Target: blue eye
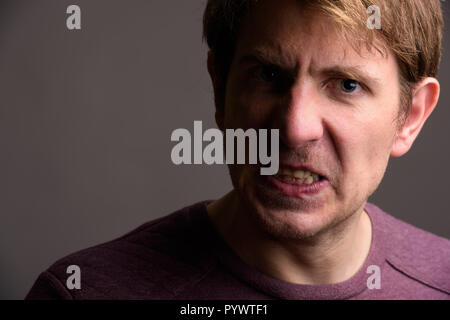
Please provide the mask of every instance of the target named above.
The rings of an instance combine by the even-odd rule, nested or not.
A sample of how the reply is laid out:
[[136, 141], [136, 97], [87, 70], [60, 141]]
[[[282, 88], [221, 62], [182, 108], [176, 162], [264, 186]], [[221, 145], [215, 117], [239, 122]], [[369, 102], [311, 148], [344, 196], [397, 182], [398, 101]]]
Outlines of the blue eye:
[[347, 93], [351, 93], [357, 90], [360, 85], [356, 80], [346, 79], [342, 79], [340, 83], [342, 84], [340, 86], [342, 90], [343, 91]]

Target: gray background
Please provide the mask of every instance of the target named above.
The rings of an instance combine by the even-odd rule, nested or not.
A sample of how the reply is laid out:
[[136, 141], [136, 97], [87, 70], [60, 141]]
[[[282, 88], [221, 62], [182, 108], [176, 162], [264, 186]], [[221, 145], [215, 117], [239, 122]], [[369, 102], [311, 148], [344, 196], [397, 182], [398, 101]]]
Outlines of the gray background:
[[[148, 221], [200, 200], [217, 198], [232, 188], [225, 166], [176, 166], [171, 163], [170, 152], [174, 143], [170, 142], [171, 132], [178, 127], [192, 130], [193, 120], [203, 120], [204, 128], [215, 127], [212, 90], [206, 70], [206, 47], [201, 40], [201, 23], [205, 0], [121, 0], [72, 1], [58, 0], [0, 0], [0, 299], [21, 299], [27, 293], [38, 274], [59, 258], [78, 250], [113, 239]], [[449, 168], [450, 71], [449, 58], [450, 34], [448, 27], [445, 36], [445, 52], [440, 73], [442, 92], [440, 103], [410, 152], [400, 159], [393, 159], [381, 187], [370, 200], [398, 218], [442, 236], [450, 237]], [[69, 31], [66, 27], [66, 7], [71, 4], [79, 4], [82, 10], [82, 31]], [[449, 22], [450, 7], [448, 1], [444, 6]]]

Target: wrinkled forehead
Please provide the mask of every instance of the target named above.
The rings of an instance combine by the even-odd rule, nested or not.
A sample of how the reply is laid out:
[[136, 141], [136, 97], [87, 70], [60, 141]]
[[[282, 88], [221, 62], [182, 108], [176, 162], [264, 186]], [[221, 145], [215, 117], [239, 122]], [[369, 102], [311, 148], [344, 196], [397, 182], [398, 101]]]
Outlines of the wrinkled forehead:
[[237, 39], [235, 57], [251, 53], [267, 58], [281, 65], [292, 68], [301, 65], [323, 63], [332, 65], [343, 64], [349, 62], [363, 64], [369, 60], [375, 60], [380, 62], [389, 58], [389, 52], [380, 40], [374, 40], [372, 44], [362, 37], [363, 33], [349, 37], [342, 30], [337, 22], [316, 9], [300, 5], [297, 0], [266, 0], [260, 2], [252, 8], [244, 18]]

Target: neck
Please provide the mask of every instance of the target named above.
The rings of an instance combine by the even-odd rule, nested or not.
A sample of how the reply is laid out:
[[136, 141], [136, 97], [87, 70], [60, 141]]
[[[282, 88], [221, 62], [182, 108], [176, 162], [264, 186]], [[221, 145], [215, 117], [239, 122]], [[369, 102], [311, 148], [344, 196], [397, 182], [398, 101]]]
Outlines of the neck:
[[270, 237], [264, 232], [256, 228], [249, 215], [245, 213], [245, 209], [234, 191], [208, 205], [208, 214], [222, 237], [239, 257], [246, 263], [268, 275], [278, 279], [293, 283], [311, 285], [337, 283], [347, 280], [361, 268], [370, 250], [371, 238], [371, 222], [363, 207], [340, 224], [311, 238], [295, 240], [277, 239]]

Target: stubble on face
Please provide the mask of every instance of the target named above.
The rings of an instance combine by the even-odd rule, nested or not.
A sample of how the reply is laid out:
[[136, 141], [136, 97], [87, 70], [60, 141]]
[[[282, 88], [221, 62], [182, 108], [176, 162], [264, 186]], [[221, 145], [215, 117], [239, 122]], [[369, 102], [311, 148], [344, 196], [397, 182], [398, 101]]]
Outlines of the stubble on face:
[[[324, 130], [324, 136], [319, 140], [306, 142], [296, 147], [289, 147], [280, 142], [280, 162], [287, 161], [295, 163], [312, 163], [327, 174], [330, 185], [320, 196], [300, 198], [285, 195], [269, 186], [267, 180], [259, 174], [259, 166], [230, 165], [229, 169], [234, 188], [241, 204], [241, 213], [246, 216], [248, 227], [258, 226], [266, 234], [278, 239], [310, 239], [331, 230], [338, 231], [363, 212], [364, 206], [369, 196], [376, 190], [384, 174], [389, 156], [389, 145], [382, 140], [391, 136], [390, 129], [384, 120], [379, 124], [380, 116], [371, 97], [370, 102], [364, 101], [368, 106], [349, 105], [344, 107], [332, 99], [328, 101], [335, 109], [326, 109], [322, 104], [320, 109], [332, 111], [335, 118], [322, 115], [329, 118]], [[311, 55], [313, 61], [326, 50], [331, 57], [324, 57], [325, 62], [339, 63], [343, 52], [342, 63], [357, 63], [346, 56], [347, 50], [351, 51], [351, 46], [336, 47], [341, 43], [324, 17], [312, 14], [301, 17], [302, 26], [321, 31], [311, 36], [301, 30], [299, 39], [295, 38], [285, 28], [278, 36], [276, 24], [265, 34], [269, 39], [264, 38], [254, 43], [273, 44], [285, 39], [288, 45], [279, 47], [291, 52], [281, 51], [282, 55], [294, 60], [298, 53], [311, 54], [309, 44], [314, 48], [316, 40], [302, 44], [302, 37], [310, 41], [312, 36], [329, 43]], [[225, 127], [230, 128], [269, 128], [273, 127], [271, 112], [285, 107], [282, 102], [273, 104], [274, 100], [265, 91], [261, 94], [253, 91], [248, 94], [238, 86], [244, 85], [237, 75], [232, 82], [231, 90], [227, 94], [225, 113]], [[373, 125], [381, 133], [362, 132], [362, 138], [353, 138], [360, 133], [358, 129], [365, 125]], [[378, 103], [386, 104], [388, 95], [392, 100], [392, 94], [384, 93], [383, 99], [379, 99]], [[247, 51], [251, 51], [248, 44], [253, 39], [247, 38], [245, 42]], [[350, 146], [354, 146], [357, 150], [354, 156]], [[369, 58], [373, 57], [372, 53], [366, 52]], [[364, 65], [360, 55], [358, 61]], [[337, 119], [337, 125], [330, 120]], [[269, 28], [268, 24], [263, 24], [264, 28]], [[316, 60], [319, 66], [323, 61]], [[374, 154], [370, 149], [373, 144]], [[362, 160], [363, 166], [357, 164]], [[265, 11], [273, 12], [273, 8]], [[284, 14], [289, 15], [289, 9]], [[351, 56], [356, 57], [353, 51]]]
[[[273, 189], [265, 177], [259, 174], [259, 166], [238, 165], [229, 165], [229, 170], [235, 193], [240, 207], [239, 212], [245, 217], [240, 217], [247, 223], [247, 227], [259, 229], [268, 237], [274, 240], [301, 241], [312, 240], [333, 229], [333, 233], [338, 239], [340, 230], [345, 229], [346, 222], [357, 212], [362, 211], [365, 201], [363, 203], [356, 197], [351, 202], [351, 206], [346, 206], [344, 211], [333, 212], [337, 207], [336, 203], [330, 202], [332, 193], [340, 198], [342, 191], [339, 187], [341, 178], [340, 168], [331, 159], [328, 168], [336, 168], [333, 170], [329, 170], [330, 190], [320, 198], [304, 199], [285, 195]], [[314, 159], [306, 149], [281, 153], [284, 159]]]

